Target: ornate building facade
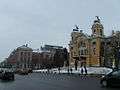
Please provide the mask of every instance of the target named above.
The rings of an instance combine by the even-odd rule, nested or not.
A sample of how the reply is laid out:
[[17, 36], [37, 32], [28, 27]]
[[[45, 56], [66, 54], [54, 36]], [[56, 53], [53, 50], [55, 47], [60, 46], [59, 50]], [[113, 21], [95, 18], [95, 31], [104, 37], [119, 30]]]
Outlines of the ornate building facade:
[[[81, 29], [79, 32], [79, 29], [76, 25], [76, 27], [71, 34], [71, 40], [69, 44], [69, 52], [70, 50], [69, 58], [70, 56], [69, 61], [70, 65], [73, 66], [77, 67], [78, 66], [108, 66], [112, 67], [113, 63], [114, 62], [119, 60], [117, 59], [116, 58], [120, 55], [116, 56], [117, 55], [115, 51], [116, 50], [118, 50], [114, 48], [117, 47], [113, 44], [117, 42], [117, 46], [120, 40], [117, 38], [115, 37], [118, 37], [118, 33], [115, 34], [115, 33], [110, 36], [107, 36], [107, 38], [104, 34], [104, 28], [98, 16], [97, 17], [96, 21], [95, 19], [91, 28], [92, 32], [92, 34], [90, 35], [84, 34]], [[114, 49], [114, 52], [112, 52], [113, 50]], [[106, 56], [109, 55], [108, 57]]]

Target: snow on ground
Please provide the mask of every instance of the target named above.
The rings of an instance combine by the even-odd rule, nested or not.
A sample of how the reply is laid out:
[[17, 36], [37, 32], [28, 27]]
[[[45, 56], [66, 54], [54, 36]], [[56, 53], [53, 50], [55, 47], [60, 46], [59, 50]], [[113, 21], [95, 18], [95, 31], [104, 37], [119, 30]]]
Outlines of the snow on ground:
[[[112, 69], [104, 67], [87, 67], [87, 73], [90, 74], [107, 74], [113, 71], [112, 70]], [[76, 71], [75, 68], [72, 68], [72, 73], [81, 74], [81, 68], [78, 68]], [[67, 67], [63, 67], [62, 69], [61, 67], [60, 73], [68, 73], [68, 68]], [[52, 73], [59, 73], [59, 72], [58, 68], [52, 68], [54, 69], [50, 69], [49, 72]], [[48, 70], [46, 69], [43, 69], [39, 70], [33, 70], [33, 72], [48, 72]], [[82, 73], [85, 74], [85, 72]], [[71, 73], [70, 70], [69, 72]]]
[[33, 70], [33, 72], [47, 72], [49, 70], [45, 69], [42, 69], [38, 70]]

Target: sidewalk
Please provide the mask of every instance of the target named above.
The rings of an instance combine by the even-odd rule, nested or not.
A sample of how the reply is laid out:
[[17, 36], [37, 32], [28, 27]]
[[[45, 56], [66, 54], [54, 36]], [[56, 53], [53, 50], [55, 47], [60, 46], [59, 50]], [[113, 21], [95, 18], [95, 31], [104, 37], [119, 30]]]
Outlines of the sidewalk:
[[[104, 67], [87, 67], [87, 74], [90, 75], [102, 75], [107, 74], [113, 71], [112, 70], [112, 69]], [[63, 69], [62, 67], [59, 73], [58, 68], [56, 68], [50, 69], [49, 73], [55, 73], [68, 74], [68, 68], [67, 67], [63, 67]], [[80, 74], [81, 76], [81, 68], [78, 68], [76, 71], [75, 68], [72, 68], [72, 74]], [[47, 69], [42, 69], [40, 70], [33, 70], [33, 72], [37, 72], [44, 73], [48, 72]], [[69, 73], [71, 73], [70, 70]], [[85, 74], [85, 72], [82, 73]]]

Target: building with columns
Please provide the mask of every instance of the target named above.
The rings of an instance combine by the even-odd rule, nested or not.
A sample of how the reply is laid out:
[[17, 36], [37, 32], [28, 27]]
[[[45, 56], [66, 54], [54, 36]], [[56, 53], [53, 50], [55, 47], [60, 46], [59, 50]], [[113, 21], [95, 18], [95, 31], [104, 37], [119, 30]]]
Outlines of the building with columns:
[[7, 63], [12, 65], [13, 67], [18, 68], [31, 68], [32, 66], [32, 52], [33, 50], [26, 45], [28, 44], [24, 45], [23, 45], [14, 50], [13, 51], [9, 56], [7, 59]]
[[36, 50], [34, 51], [35, 50], [29, 47], [27, 46], [29, 45], [23, 45], [14, 50], [13, 51], [9, 56], [10, 57], [6, 58], [4, 65], [8, 67], [21, 68], [19, 69], [28, 68], [37, 69], [48, 68], [63, 67], [65, 62], [66, 64], [68, 61], [68, 53], [67, 49], [62, 47], [62, 46], [46, 45], [43, 47], [41, 47], [41, 52], [38, 51], [38, 48], [36, 53]]

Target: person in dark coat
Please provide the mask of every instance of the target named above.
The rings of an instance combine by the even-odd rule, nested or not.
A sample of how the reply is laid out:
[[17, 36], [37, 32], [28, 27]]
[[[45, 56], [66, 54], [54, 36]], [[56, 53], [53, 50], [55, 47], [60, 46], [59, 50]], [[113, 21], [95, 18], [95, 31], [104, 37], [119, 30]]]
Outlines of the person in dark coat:
[[87, 69], [88, 68], [84, 67], [85, 71], [85, 75], [87, 75]]
[[69, 75], [69, 68], [67, 70]]
[[73, 71], [71, 67], [70, 70], [70, 71], [72, 75], [72, 71]]
[[83, 72], [83, 68], [81, 68], [81, 74], [83, 74], [84, 70]]

